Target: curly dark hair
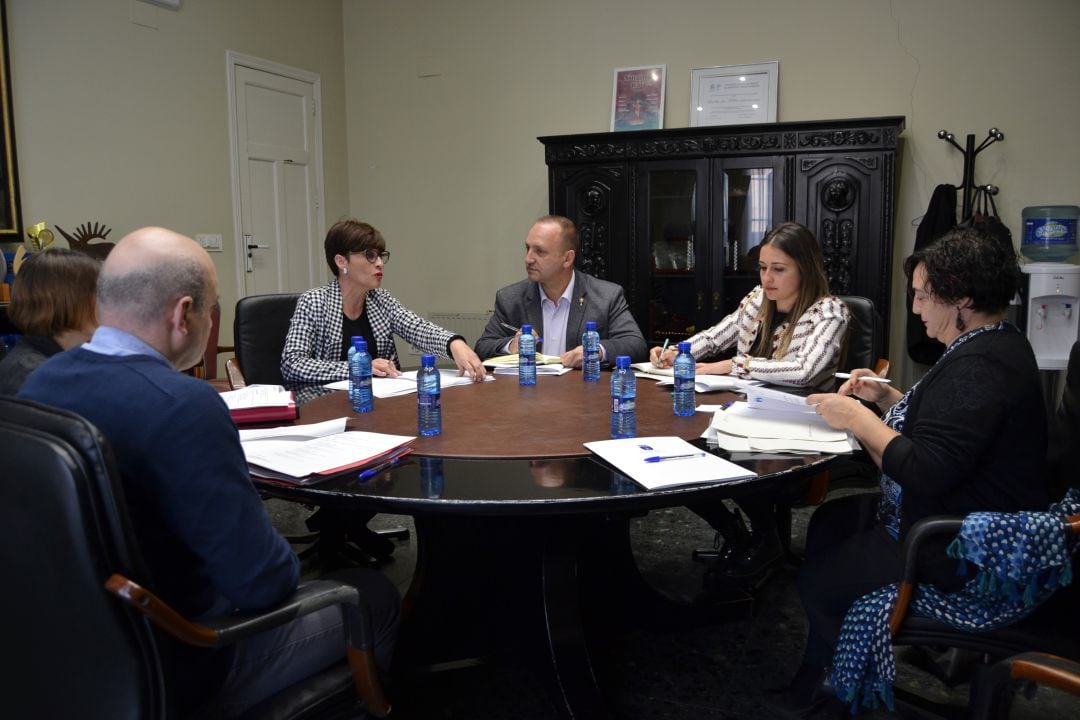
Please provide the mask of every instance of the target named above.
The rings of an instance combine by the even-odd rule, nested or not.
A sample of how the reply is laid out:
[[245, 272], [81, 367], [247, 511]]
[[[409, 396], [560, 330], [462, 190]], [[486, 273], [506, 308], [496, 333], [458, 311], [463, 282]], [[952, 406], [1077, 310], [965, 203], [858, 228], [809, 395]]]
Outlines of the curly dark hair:
[[953, 228], [927, 246], [917, 251], [905, 260], [904, 269], [910, 294], [914, 270], [919, 264], [923, 264], [927, 277], [925, 291], [945, 303], [952, 304], [963, 298], [970, 298], [972, 311], [992, 313], [1003, 312], [1020, 289], [1022, 277], [1015, 248], [978, 229], [970, 228]]

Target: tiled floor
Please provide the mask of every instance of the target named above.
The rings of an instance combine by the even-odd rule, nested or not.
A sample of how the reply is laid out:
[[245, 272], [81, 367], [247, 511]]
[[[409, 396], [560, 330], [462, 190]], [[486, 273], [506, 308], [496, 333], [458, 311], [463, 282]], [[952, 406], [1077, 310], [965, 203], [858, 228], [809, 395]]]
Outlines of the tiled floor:
[[[805, 619], [794, 589], [795, 568], [786, 565], [760, 590], [753, 618], [686, 630], [661, 632], [638, 629], [622, 634], [594, 652], [613, 719], [654, 718], [668, 720], [732, 720], [788, 717], [768, 702], [767, 690], [784, 684], [798, 664], [805, 631]], [[491, 719], [538, 720], [558, 717], [542, 682], [524, 665], [505, 660], [440, 672], [394, 678], [391, 690], [396, 703], [395, 716], [409, 720], [486, 720]], [[682, 507], [655, 512], [633, 521], [632, 534], [637, 563], [651, 580], [678, 592], [693, 593], [700, 583], [701, 567], [689, 560], [692, 549], [711, 545], [713, 533], [704, 522]], [[1080, 717], [1080, 700], [1042, 689], [1032, 702], [1019, 700], [1014, 717], [1059, 720]], [[902, 654], [899, 664], [900, 684], [940, 700], [963, 706], [967, 695], [966, 684], [948, 692], [933, 678], [905, 662]], [[407, 589], [415, 562], [415, 538], [399, 543], [393, 560], [381, 568], [403, 593]], [[270, 501], [271, 515], [281, 530], [296, 532], [307, 510], [287, 503]], [[792, 549], [799, 551], [810, 509], [795, 512]], [[412, 525], [408, 517], [379, 515], [371, 526]], [[860, 717], [924, 717], [907, 709], [902, 715], [876, 711]]]

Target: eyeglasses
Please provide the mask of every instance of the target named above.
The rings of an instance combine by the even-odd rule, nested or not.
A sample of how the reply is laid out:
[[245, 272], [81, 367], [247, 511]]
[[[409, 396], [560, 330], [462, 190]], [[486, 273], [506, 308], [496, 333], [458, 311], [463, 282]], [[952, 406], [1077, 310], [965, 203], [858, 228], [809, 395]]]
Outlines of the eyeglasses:
[[390, 255], [389, 251], [379, 251], [373, 248], [370, 248], [358, 253], [363, 255], [370, 263], [374, 264], [377, 260], [381, 258], [384, 264], [388, 262]]

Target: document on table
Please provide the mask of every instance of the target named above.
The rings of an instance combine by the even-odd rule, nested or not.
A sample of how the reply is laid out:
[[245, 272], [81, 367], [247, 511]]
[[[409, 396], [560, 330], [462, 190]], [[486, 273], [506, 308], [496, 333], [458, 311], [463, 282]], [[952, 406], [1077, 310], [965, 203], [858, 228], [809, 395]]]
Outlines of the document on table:
[[[517, 368], [519, 360], [519, 356], [515, 354], [496, 356], [483, 361], [484, 366], [495, 369], [504, 368]], [[536, 366], [561, 364], [561, 356], [547, 355], [540, 353], [536, 353]]]
[[[416, 379], [417, 371], [407, 371], [396, 377], [387, 377], [373, 376], [372, 381], [373, 393], [376, 398], [386, 398], [400, 395], [404, 395], [416, 392]], [[457, 370], [445, 369], [440, 369], [440, 385], [442, 389], [471, 384], [472, 380], [466, 375], [458, 376]], [[342, 380], [325, 385], [328, 389], [336, 390], [349, 391], [349, 380]], [[493, 376], [486, 376], [484, 381], [489, 382], [493, 380]]]
[[283, 436], [273, 439], [250, 439], [241, 443], [252, 474], [302, 484], [315, 481], [324, 476], [350, 468], [361, 468], [407, 451], [416, 437], [357, 431], [336, 433], [308, 439]]
[[262, 407], [287, 406], [294, 403], [292, 392], [286, 390], [280, 385], [250, 385], [238, 390], [223, 392], [219, 394], [230, 410], [237, 410]]
[[[702, 393], [720, 391], [746, 392], [747, 388], [760, 385], [760, 381], [745, 379], [730, 375], [698, 374], [695, 378], [695, 392]], [[657, 380], [657, 386], [669, 386], [674, 385], [673, 368], [659, 368], [649, 362], [632, 363], [631, 368], [635, 370], [635, 375], [640, 378]]]
[[795, 412], [759, 409], [746, 402], [735, 402], [727, 409], [715, 412], [707, 436], [728, 451], [744, 451], [844, 454], [853, 452], [859, 445], [849, 432], [832, 428], [816, 413]]
[[[556, 376], [571, 372], [572, 368], [565, 367], [560, 363], [536, 365], [536, 375], [551, 375]], [[495, 366], [493, 371], [495, 375], [512, 375], [517, 376], [519, 367], [516, 364], [512, 366]]]
[[344, 432], [346, 428], [347, 418], [343, 417], [318, 423], [302, 425], [290, 425], [270, 428], [256, 429], [240, 429], [239, 433], [241, 442], [278, 440], [292, 442], [312, 439]]
[[746, 390], [747, 404], [755, 410], [766, 410], [817, 415], [814, 407], [806, 404], [806, 397], [782, 391], [775, 388], [762, 386], [756, 386]]
[[597, 441], [584, 443], [585, 447], [619, 469], [623, 473], [648, 490], [692, 484], [732, 481], [755, 477], [755, 473], [710, 453], [703, 451], [680, 438], [660, 436]]

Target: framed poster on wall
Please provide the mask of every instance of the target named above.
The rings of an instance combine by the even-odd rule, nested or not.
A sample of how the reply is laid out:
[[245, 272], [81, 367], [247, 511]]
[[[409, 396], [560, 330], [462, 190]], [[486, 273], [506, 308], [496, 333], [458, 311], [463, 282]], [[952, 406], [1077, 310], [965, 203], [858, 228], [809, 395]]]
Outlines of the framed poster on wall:
[[656, 65], [626, 68], [616, 68], [614, 72], [610, 131], [627, 131], [653, 129], [661, 129], [663, 125], [666, 65]]
[[0, 140], [0, 242], [23, 242], [19, 196], [19, 188], [14, 135], [9, 56], [7, 44], [8, 34], [6, 15], [6, 0], [0, 0], [0, 81], [0, 122], [2, 133]]

